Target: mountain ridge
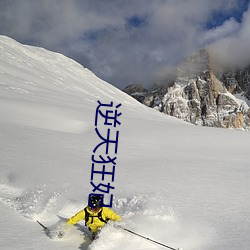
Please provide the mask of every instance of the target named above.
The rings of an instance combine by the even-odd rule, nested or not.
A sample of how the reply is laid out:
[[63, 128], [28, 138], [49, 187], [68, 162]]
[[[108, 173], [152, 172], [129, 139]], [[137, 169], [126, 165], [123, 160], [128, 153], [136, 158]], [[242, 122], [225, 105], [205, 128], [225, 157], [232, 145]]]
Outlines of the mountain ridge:
[[[240, 70], [220, 72], [213, 68], [210, 57], [210, 52], [206, 49], [202, 49], [185, 60], [176, 70], [176, 77], [172, 84], [156, 86], [149, 90], [142, 90], [142, 86], [138, 85], [130, 85], [123, 90], [145, 105], [168, 115], [176, 117], [196, 125], [227, 128], [242, 129], [248, 130], [250, 126], [250, 111], [247, 98], [250, 96], [250, 66], [244, 70]], [[242, 100], [243, 97], [246, 101]]]

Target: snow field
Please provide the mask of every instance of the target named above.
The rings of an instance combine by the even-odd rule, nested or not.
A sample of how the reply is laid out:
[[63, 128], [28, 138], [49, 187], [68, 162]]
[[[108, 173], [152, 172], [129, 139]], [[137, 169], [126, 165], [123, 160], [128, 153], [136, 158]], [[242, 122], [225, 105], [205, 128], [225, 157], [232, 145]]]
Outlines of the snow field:
[[[94, 130], [94, 122], [97, 99], [106, 104], [113, 101], [115, 105], [122, 103], [122, 111], [116, 172], [113, 209], [123, 217], [122, 226], [145, 236], [174, 247], [180, 247], [186, 250], [233, 250], [237, 249], [248, 250], [250, 245], [249, 234], [250, 203], [249, 198], [250, 177], [249, 164], [249, 146], [250, 136], [248, 132], [197, 127], [166, 116], [143, 106], [130, 97], [98, 78], [91, 72], [64, 56], [41, 49], [22, 45], [6, 37], [0, 36], [0, 210], [2, 214], [0, 244], [1, 249], [69, 249], [95, 250], [105, 249], [136, 250], [163, 249], [161, 247], [110, 225], [105, 228], [95, 242], [91, 243], [85, 233], [84, 221], [68, 230], [62, 239], [50, 239], [36, 222], [37, 219], [52, 229], [53, 234], [65, 220], [60, 220], [57, 215], [68, 218], [86, 206], [88, 195], [91, 191], [90, 179], [92, 150], [100, 141]], [[101, 127], [101, 132], [105, 131], [105, 127]], [[14, 235], [13, 240], [8, 240]]]

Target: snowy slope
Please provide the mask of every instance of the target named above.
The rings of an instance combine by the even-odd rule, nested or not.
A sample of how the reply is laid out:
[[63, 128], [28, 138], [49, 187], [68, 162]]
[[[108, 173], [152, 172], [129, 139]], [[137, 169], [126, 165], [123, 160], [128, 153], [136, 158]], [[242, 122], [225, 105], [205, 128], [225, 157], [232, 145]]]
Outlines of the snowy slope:
[[90, 179], [93, 149], [99, 142], [94, 125], [97, 102], [122, 104], [119, 130], [120, 134], [114, 185], [114, 200], [113, 209], [123, 217], [122, 225], [148, 237], [174, 247], [181, 247], [186, 250], [207, 250], [218, 249], [222, 250], [249, 249], [250, 188], [249, 147], [250, 136], [248, 132], [197, 127], [159, 113], [142, 105], [109, 84], [103, 81], [77, 63], [61, 55], [39, 48], [22, 45], [7, 37], [0, 36], [0, 196], [1, 225], [0, 249], [107, 249], [112, 250], [161, 249], [163, 248], [119, 229], [108, 226], [103, 230], [98, 240], [91, 244], [80, 228], [74, 226], [62, 240], [49, 239], [36, 222], [37, 219], [52, 227], [59, 220], [57, 216], [69, 217], [84, 207], [91, 189]]

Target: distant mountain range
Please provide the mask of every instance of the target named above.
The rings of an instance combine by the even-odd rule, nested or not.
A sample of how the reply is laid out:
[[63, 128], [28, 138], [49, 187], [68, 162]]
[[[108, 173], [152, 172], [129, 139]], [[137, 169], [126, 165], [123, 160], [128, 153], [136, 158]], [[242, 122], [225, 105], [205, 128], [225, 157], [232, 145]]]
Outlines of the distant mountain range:
[[203, 49], [185, 60], [176, 71], [176, 77], [172, 84], [162, 84], [154, 87], [148, 90], [144, 89], [143, 85], [137, 84], [133, 84], [126, 87], [123, 91], [132, 96], [140, 102], [161, 112], [181, 119], [194, 124], [203, 126], [229, 128], [242, 129], [250, 129], [250, 67], [235, 69], [219, 70], [212, 62], [208, 50]]

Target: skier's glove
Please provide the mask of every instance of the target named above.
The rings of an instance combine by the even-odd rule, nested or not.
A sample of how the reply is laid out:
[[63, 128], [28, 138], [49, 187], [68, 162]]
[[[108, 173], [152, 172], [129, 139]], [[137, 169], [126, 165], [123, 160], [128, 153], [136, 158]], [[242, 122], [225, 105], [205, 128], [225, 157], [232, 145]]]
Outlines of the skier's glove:
[[71, 227], [72, 226], [68, 224], [64, 224], [60, 226], [57, 228], [56, 234], [57, 238], [61, 238], [68, 232]]
[[60, 238], [62, 238], [65, 233], [64, 231], [60, 230], [55, 233], [57, 233], [57, 237]]

